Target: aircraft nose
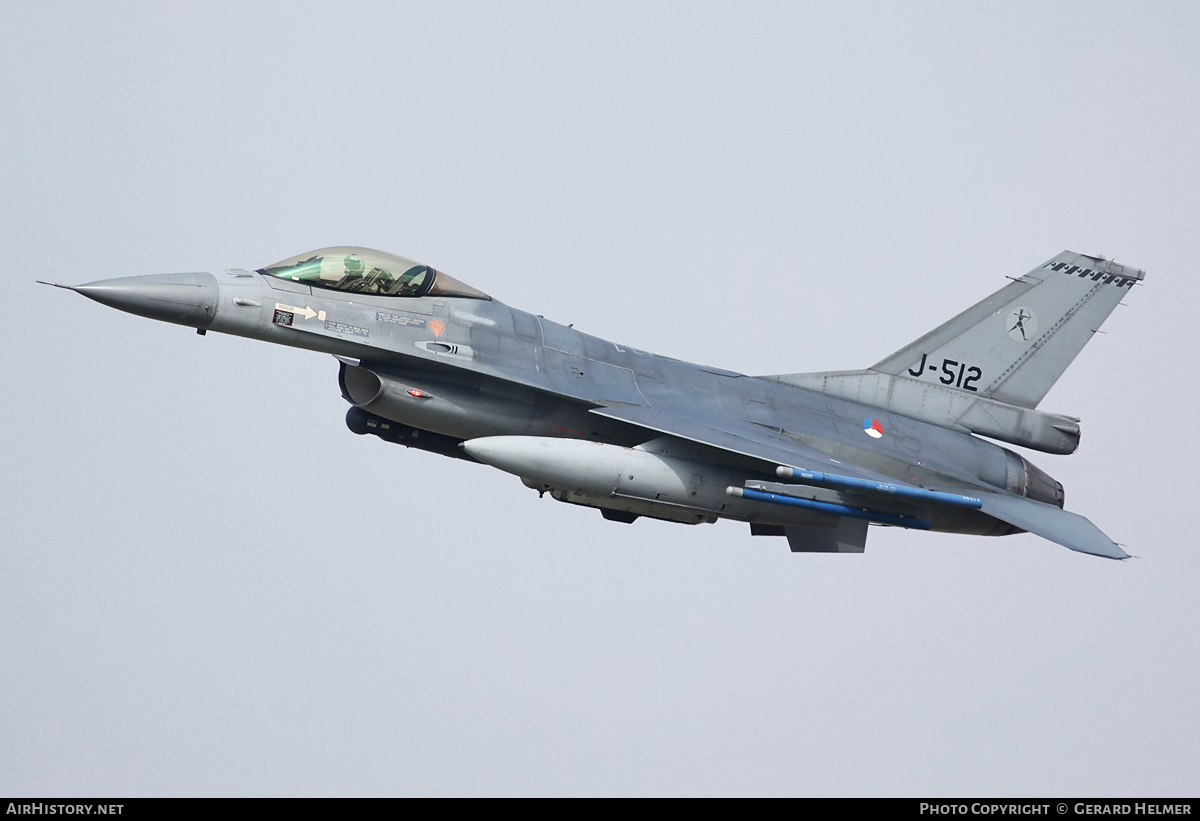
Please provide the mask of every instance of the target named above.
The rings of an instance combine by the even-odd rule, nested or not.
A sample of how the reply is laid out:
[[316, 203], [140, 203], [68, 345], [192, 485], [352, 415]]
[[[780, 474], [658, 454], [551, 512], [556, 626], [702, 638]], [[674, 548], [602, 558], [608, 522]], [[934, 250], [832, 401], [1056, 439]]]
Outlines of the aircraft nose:
[[104, 305], [141, 316], [191, 327], [204, 328], [211, 324], [215, 316], [218, 304], [219, 288], [216, 277], [210, 273], [160, 274], [107, 279], [76, 286], [72, 289]]

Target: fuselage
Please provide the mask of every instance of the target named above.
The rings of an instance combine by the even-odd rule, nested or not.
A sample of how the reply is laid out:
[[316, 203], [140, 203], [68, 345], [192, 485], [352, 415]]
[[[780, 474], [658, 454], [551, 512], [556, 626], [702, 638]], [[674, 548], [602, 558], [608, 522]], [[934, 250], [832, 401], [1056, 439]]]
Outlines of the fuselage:
[[[586, 440], [627, 448], [647, 448], [646, 431], [592, 411], [635, 405], [697, 418], [746, 420], [770, 436], [791, 439], [839, 460], [906, 483], [945, 490], [996, 489], [1062, 505], [1062, 487], [1016, 453], [974, 436], [778, 381], [681, 361], [596, 337], [512, 307], [469, 288], [469, 295], [392, 295], [334, 290], [255, 271], [231, 270], [224, 273], [134, 277], [81, 286], [77, 290], [116, 307], [171, 322], [336, 355], [341, 361], [341, 393], [358, 411], [347, 418], [351, 428], [404, 444], [460, 456], [456, 444], [485, 437], [520, 436]], [[770, 525], [791, 523], [796, 516], [775, 507], [691, 492], [689, 499], [667, 501], [663, 494], [647, 496], [631, 482], [628, 494], [615, 487], [610, 498], [560, 488], [525, 475], [526, 483], [580, 504], [679, 521], [711, 521], [722, 516]], [[681, 474], [703, 465], [711, 475], [697, 473], [706, 488], [773, 478], [763, 461], [695, 445], [657, 450]], [[1016, 529], [976, 511], [937, 510], [930, 523], [934, 530], [1000, 535]], [[121, 302], [119, 283], [152, 282], [156, 303]]]

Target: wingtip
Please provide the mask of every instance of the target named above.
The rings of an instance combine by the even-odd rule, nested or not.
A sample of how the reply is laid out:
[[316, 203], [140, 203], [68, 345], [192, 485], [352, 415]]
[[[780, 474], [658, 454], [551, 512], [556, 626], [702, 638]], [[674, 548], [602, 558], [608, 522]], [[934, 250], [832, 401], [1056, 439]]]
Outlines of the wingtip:
[[1118, 561], [1125, 561], [1131, 558], [1131, 555], [1124, 551], [1120, 546], [1114, 543], [1109, 547], [1098, 549], [1091, 547], [1084, 548], [1079, 546], [1064, 545], [1075, 551], [1108, 559]]

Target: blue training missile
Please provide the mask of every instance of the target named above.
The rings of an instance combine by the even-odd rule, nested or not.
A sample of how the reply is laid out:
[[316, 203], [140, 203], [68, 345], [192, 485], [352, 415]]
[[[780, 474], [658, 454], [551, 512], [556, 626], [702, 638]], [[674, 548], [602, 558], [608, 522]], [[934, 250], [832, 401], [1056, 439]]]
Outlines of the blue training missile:
[[814, 471], [802, 470], [782, 466], [777, 468], [776, 473], [780, 478], [791, 479], [799, 484], [825, 487], [838, 490], [844, 490], [884, 495], [895, 498], [928, 502], [944, 505], [977, 509], [982, 507], [982, 500], [975, 497], [898, 485], [890, 483], [872, 481]]
[[799, 508], [912, 529], [929, 530], [932, 522], [914, 517], [856, 508], [844, 505], [801, 498], [747, 488], [729, 486], [726, 491], [728, 495], [739, 498]]

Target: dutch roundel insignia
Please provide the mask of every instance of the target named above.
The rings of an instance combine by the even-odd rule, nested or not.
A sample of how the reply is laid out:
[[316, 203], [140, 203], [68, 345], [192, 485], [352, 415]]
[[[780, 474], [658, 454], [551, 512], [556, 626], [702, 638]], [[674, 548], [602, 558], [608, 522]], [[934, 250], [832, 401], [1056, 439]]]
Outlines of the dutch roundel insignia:
[[881, 438], [883, 435], [883, 426], [878, 420], [871, 418], [863, 419], [863, 428], [865, 433], [873, 438]]

